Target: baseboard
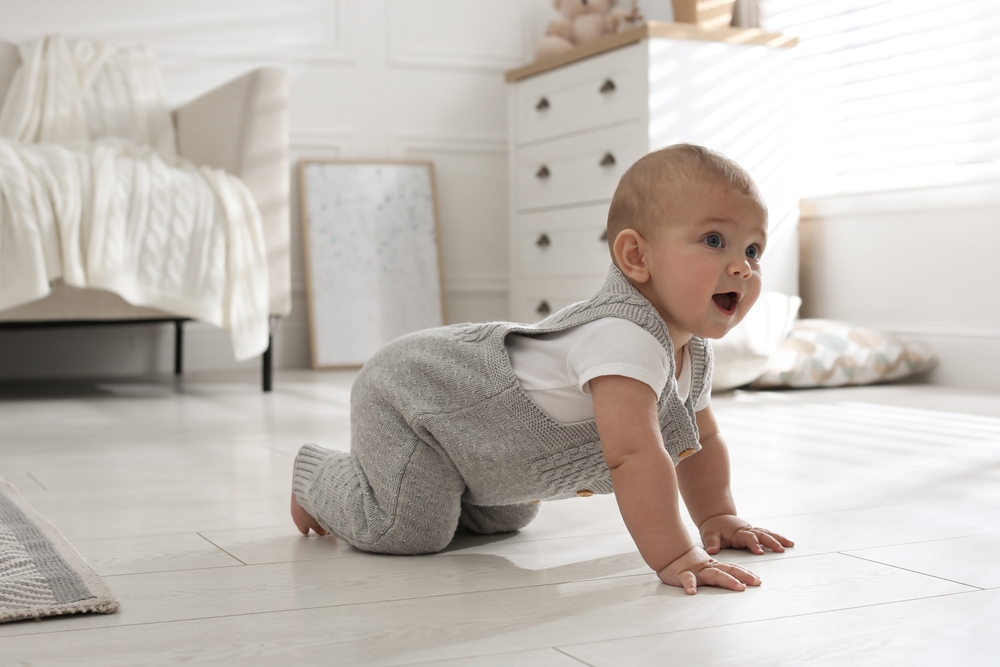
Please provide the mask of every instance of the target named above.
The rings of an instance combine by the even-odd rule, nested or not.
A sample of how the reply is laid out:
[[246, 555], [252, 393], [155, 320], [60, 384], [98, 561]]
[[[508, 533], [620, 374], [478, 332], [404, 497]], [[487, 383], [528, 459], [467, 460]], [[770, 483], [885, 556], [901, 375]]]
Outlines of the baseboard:
[[1000, 390], [1000, 334], [921, 331], [895, 331], [896, 334], [905, 340], [914, 340], [923, 342], [930, 346], [939, 357], [939, 364], [927, 375], [927, 381], [934, 384], [993, 390]]

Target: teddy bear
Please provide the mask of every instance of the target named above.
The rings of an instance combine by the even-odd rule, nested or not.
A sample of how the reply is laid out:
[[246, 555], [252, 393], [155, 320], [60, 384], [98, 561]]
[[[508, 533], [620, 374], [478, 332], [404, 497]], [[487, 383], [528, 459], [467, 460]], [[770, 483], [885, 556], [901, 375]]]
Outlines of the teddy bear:
[[633, 22], [639, 19], [637, 9], [630, 12], [614, 6], [616, 0], [552, 0], [553, 6], [561, 15], [552, 20], [546, 30], [546, 34], [539, 42], [536, 48], [536, 60], [563, 53], [570, 50], [574, 47], [594, 40], [605, 34], [615, 33], [623, 22]]

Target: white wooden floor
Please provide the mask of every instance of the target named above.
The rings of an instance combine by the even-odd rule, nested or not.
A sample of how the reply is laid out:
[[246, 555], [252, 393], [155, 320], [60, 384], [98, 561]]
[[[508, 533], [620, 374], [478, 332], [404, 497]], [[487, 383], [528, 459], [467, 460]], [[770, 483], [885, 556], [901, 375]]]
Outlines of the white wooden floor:
[[739, 393], [715, 397], [716, 410], [733, 453], [736, 500], [744, 517], [796, 539], [797, 546], [781, 556], [723, 552], [727, 559], [749, 562], [765, 583], [742, 594], [703, 588], [695, 598], [660, 583], [642, 564], [618, 516], [613, 496], [546, 503], [535, 523], [519, 534], [492, 538], [459, 537], [443, 554], [424, 557], [375, 556], [358, 552], [330, 538], [300, 537], [287, 516], [292, 456], [304, 441], [347, 449], [350, 373], [279, 373], [272, 395], [260, 394], [256, 375], [188, 377], [180, 390], [163, 380], [0, 386], [0, 473], [69, 538], [102, 575], [121, 602], [120, 613], [0, 625], [0, 664], [145, 665], [203, 664], [266, 665], [518, 665], [553, 667], [659, 665], [920, 665], [997, 664], [1000, 618], [1000, 395], [920, 385], [778, 393]]

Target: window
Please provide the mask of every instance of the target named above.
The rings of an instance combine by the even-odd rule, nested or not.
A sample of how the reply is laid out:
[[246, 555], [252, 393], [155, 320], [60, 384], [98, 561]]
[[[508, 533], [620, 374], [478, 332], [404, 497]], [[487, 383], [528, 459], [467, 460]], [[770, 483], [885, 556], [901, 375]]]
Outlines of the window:
[[797, 49], [803, 197], [815, 197], [1000, 181], [1000, 0], [761, 0], [761, 25], [764, 30], [794, 34], [801, 39]]

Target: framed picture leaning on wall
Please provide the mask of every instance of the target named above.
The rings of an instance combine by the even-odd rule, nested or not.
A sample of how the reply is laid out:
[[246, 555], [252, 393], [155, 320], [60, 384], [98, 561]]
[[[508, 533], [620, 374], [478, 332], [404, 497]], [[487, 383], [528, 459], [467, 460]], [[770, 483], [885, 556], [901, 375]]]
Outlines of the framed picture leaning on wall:
[[433, 166], [430, 162], [365, 162], [304, 160], [299, 164], [300, 200], [303, 229], [304, 257], [313, 369], [360, 366], [385, 343], [413, 331], [444, 325], [445, 319]]

